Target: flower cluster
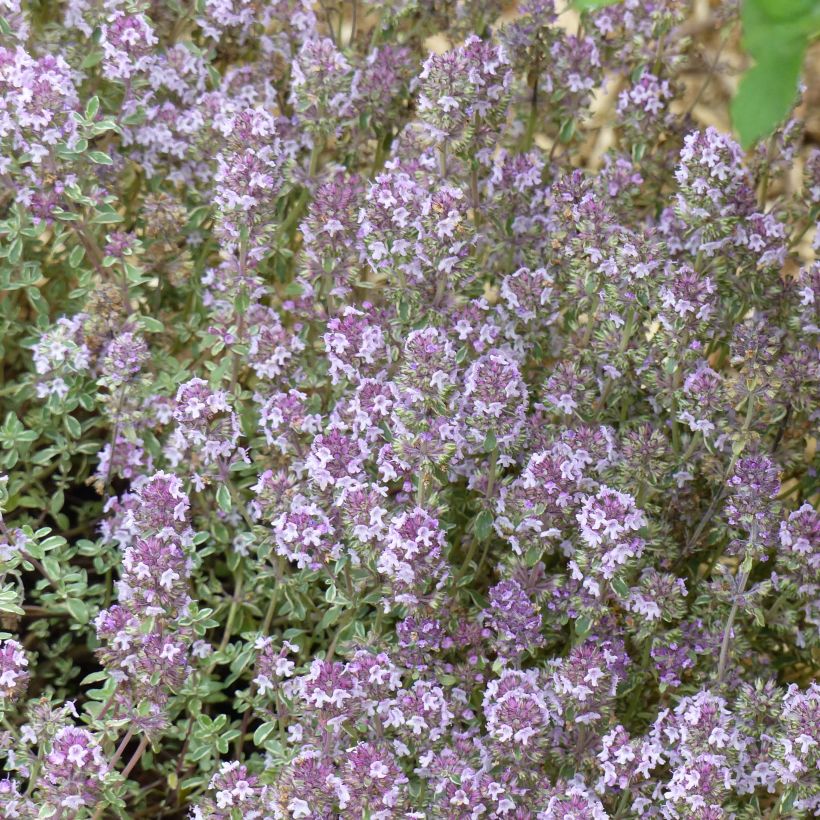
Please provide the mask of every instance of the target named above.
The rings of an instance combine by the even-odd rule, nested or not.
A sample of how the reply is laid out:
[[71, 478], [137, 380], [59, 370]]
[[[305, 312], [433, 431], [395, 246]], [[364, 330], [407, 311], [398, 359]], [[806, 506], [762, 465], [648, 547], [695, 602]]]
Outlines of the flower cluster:
[[0, 769], [0, 816], [14, 818], [190, 817], [194, 820], [423, 820], [748, 820], [820, 817], [820, 521], [817, 486], [820, 306], [820, 160], [810, 81], [785, 123], [747, 150], [717, 124], [729, 122], [720, 75], [733, 59], [740, 4], [667, 0], [574, 3], [398, 0], [388, 2], [68, 0], [58, 3], [0, 0]]

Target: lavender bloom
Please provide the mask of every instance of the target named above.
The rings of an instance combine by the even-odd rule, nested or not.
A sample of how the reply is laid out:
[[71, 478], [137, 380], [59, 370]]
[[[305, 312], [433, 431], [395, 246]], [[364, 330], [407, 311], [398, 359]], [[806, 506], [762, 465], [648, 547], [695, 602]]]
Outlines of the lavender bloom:
[[634, 497], [603, 486], [597, 493], [585, 497], [576, 516], [579, 525], [582, 543], [570, 565], [575, 575], [594, 596], [601, 595], [600, 579], [610, 580], [616, 576], [627, 562], [640, 556], [644, 547], [643, 539], [632, 534], [642, 529], [646, 524], [645, 514], [636, 507]]
[[624, 607], [633, 613], [641, 625], [639, 634], [651, 632], [659, 629], [662, 621], [667, 622], [680, 619], [686, 611], [685, 605], [687, 590], [684, 581], [670, 574], [660, 573], [650, 567], [643, 571], [638, 586], [632, 589]]
[[581, 777], [579, 777], [567, 783], [560, 783], [550, 790], [541, 798], [545, 807], [536, 815], [537, 820], [583, 820], [605, 820], [609, 816], [598, 799], [587, 786]]
[[402, 98], [407, 91], [416, 67], [414, 57], [411, 51], [405, 47], [387, 44], [371, 50], [356, 72], [355, 86], [357, 92], [356, 107], [368, 117], [371, 127], [379, 134], [397, 114]]
[[461, 411], [467, 439], [474, 447], [481, 448], [490, 432], [493, 436], [500, 452], [513, 451], [517, 448], [523, 428], [528, 396], [528, 390], [516, 362], [501, 350], [494, 350], [485, 354], [473, 363], [466, 371]]
[[788, 519], [780, 523], [779, 539], [781, 551], [780, 559], [806, 584], [810, 584], [820, 564], [820, 515], [810, 504], [805, 503], [797, 510], [789, 514]]
[[272, 638], [259, 638], [255, 641], [254, 647], [257, 653], [256, 664], [256, 676], [253, 681], [260, 695], [265, 696], [268, 691], [275, 691], [279, 685], [278, 680], [291, 677], [294, 673], [295, 663], [288, 657], [292, 653], [298, 653], [299, 647], [287, 641], [283, 642], [281, 648], [276, 649]]
[[7, 639], [0, 642], [0, 698], [12, 701], [24, 694], [30, 679], [30, 674], [28, 670], [29, 662], [22, 645], [15, 640]]
[[51, 329], [43, 333], [33, 349], [33, 361], [39, 377], [36, 388], [38, 397], [43, 398], [53, 396], [63, 399], [69, 394], [70, 384], [66, 379], [73, 379], [89, 370], [91, 353], [83, 337], [82, 329], [84, 316], [78, 315], [70, 319], [65, 317], [60, 318]]
[[513, 748], [523, 748], [524, 753], [536, 759], [551, 742], [549, 727], [556, 722], [557, 715], [554, 695], [549, 692], [535, 670], [523, 671], [505, 670], [497, 680], [490, 681], [485, 689], [483, 706], [488, 732], [509, 755]]
[[35, 59], [20, 46], [14, 50], [0, 47], [0, 93], [3, 97], [5, 115], [0, 123], [0, 138], [14, 153], [26, 153], [34, 164], [41, 164], [60, 140], [72, 145], [77, 138], [77, 122], [71, 115], [79, 108], [79, 99], [72, 69], [63, 57], [48, 55]]
[[336, 809], [346, 804], [346, 791], [334, 765], [331, 760], [316, 750], [306, 749], [299, 754], [281, 772], [272, 788], [271, 807], [279, 816], [306, 817], [312, 816], [321, 820], [332, 820], [337, 816]]
[[399, 766], [394, 754], [385, 746], [363, 741], [345, 752], [345, 762], [341, 776], [345, 798], [345, 809], [362, 816], [368, 815], [375, 820], [387, 820], [406, 810], [408, 806], [407, 778]]
[[318, 138], [333, 133], [336, 123], [341, 121], [352, 113], [356, 92], [353, 73], [349, 63], [330, 39], [314, 37], [306, 40], [301, 47], [292, 66], [292, 101], [301, 121], [308, 130]]
[[447, 545], [444, 531], [439, 527], [439, 522], [420, 506], [410, 511], [394, 516], [389, 523], [383, 550], [377, 559], [377, 571], [386, 579], [389, 587], [389, 598], [395, 603], [404, 605], [412, 609], [417, 606], [430, 590], [437, 591], [443, 586], [447, 576], [447, 567], [443, 557]]
[[7, 776], [0, 781], [0, 811], [4, 812], [4, 816], [11, 818], [35, 818], [38, 810], [33, 801], [24, 795], [17, 781]]
[[212, 798], [207, 798], [194, 807], [191, 814], [192, 820], [232, 820], [238, 810], [243, 817], [250, 818], [260, 816], [264, 806], [267, 787], [259, 783], [259, 778], [249, 773], [246, 767], [237, 761], [223, 762], [218, 772], [211, 778], [208, 789], [214, 793]]
[[273, 535], [276, 552], [289, 560], [294, 561], [300, 569], [307, 567], [318, 569], [328, 562], [341, 556], [342, 546], [336, 539], [336, 531], [329, 518], [317, 504], [300, 495], [296, 495], [291, 502], [287, 511], [281, 513], [273, 522]]
[[122, 577], [118, 584], [118, 598], [137, 612], [149, 616], [166, 615], [173, 618], [185, 609], [190, 602], [187, 579], [190, 573], [190, 561], [180, 546], [172, 540], [165, 540], [155, 537], [144, 539], [139, 538], [124, 551], [122, 562], [123, 570]]
[[[368, 314], [353, 307], [346, 307], [340, 317], [335, 317], [328, 322], [328, 330], [324, 337], [330, 363], [330, 372], [335, 384], [343, 377], [355, 382], [367, 374], [377, 375], [381, 366], [385, 363], [387, 356], [386, 342], [382, 328], [379, 324], [372, 322]], [[367, 309], [371, 306], [366, 303], [362, 306]]]
[[820, 687], [812, 682], [806, 690], [801, 690], [794, 684], [789, 686], [783, 700], [781, 717], [783, 733], [775, 742], [773, 767], [780, 782], [790, 787], [796, 787], [798, 796], [794, 806], [798, 811], [815, 812], [820, 808], [820, 791], [816, 775], [820, 761]]
[[321, 430], [321, 415], [308, 412], [307, 404], [308, 396], [295, 388], [286, 392], [277, 392], [267, 397], [261, 405], [259, 426], [269, 444], [276, 447], [282, 454], [299, 450], [300, 436], [316, 434]]
[[496, 650], [500, 658], [510, 660], [517, 660], [525, 651], [538, 649], [544, 642], [541, 632], [542, 622], [541, 615], [516, 580], [506, 580], [492, 587], [489, 592], [490, 606], [485, 612], [485, 624], [494, 634], [493, 638]]
[[124, 331], [113, 338], [104, 348], [99, 365], [100, 375], [100, 382], [113, 390], [133, 380], [141, 371], [149, 356], [147, 344], [142, 336], [132, 331]]
[[731, 494], [725, 510], [728, 522], [733, 527], [747, 533], [747, 538], [733, 546], [733, 551], [740, 552], [754, 559], [766, 559], [765, 550], [774, 541], [776, 524], [775, 515], [777, 509], [775, 499], [780, 489], [780, 478], [778, 468], [766, 457], [748, 456], [738, 460], [733, 474], [727, 481]]
[[594, 641], [590, 639], [575, 647], [566, 659], [557, 659], [552, 662], [552, 681], [555, 692], [569, 718], [576, 723], [589, 724], [601, 720], [611, 707], [618, 685], [625, 677], [629, 659], [621, 642], [617, 640]]
[[340, 286], [348, 284], [357, 277], [359, 255], [356, 251], [355, 240], [358, 230], [358, 217], [364, 194], [364, 189], [360, 179], [340, 173], [317, 188], [306, 217], [300, 225], [308, 267], [309, 276], [314, 280], [326, 279], [332, 284], [334, 294]]
[[202, 16], [198, 17], [197, 21], [206, 37], [217, 42], [224, 39], [227, 31], [234, 35], [240, 45], [247, 40], [257, 15], [257, 6], [250, 0], [204, 0], [201, 8]]
[[126, 524], [134, 534], [146, 536], [156, 536], [165, 540], [179, 538], [185, 543], [190, 539], [191, 531], [188, 522], [188, 515], [190, 508], [190, 499], [183, 487], [182, 481], [175, 475], [160, 471], [149, 477], [135, 483], [135, 503], [129, 506], [126, 516]]
[[96, 806], [102, 791], [102, 779], [109, 770], [99, 740], [89, 731], [73, 727], [64, 727], [58, 731], [52, 740], [44, 761], [39, 792], [43, 804], [60, 811], [79, 813], [84, 809], [89, 810]]
[[147, 70], [153, 61], [153, 48], [158, 42], [153, 27], [145, 16], [140, 14], [126, 14], [115, 10], [101, 27], [101, 40], [104, 55], [103, 69], [107, 78], [115, 80], [129, 80], [134, 76]]
[[228, 142], [227, 148], [217, 155], [214, 200], [220, 214], [221, 222], [226, 238], [233, 247], [239, 244], [242, 227], [253, 228], [271, 213], [276, 199], [283, 186], [286, 161], [277, 133], [275, 119], [262, 108], [248, 108], [232, 117], [221, 129]]
[[508, 92], [512, 79], [507, 57], [503, 49], [473, 35], [460, 47], [440, 55], [431, 54], [425, 62], [418, 78], [419, 87], [418, 108], [423, 122], [431, 138], [439, 142], [451, 142], [459, 150], [468, 146], [484, 147], [486, 129], [499, 121], [505, 113]]
[[234, 454], [240, 435], [238, 420], [229, 403], [227, 395], [223, 390], [212, 390], [203, 379], [194, 378], [180, 386], [176, 394], [174, 416], [178, 426], [171, 437], [167, 455], [172, 465], [176, 466], [183, 460], [185, 451], [195, 453], [205, 467], [228, 460]]
[[412, 331], [405, 340], [399, 381], [405, 401], [414, 404], [420, 402], [435, 406], [450, 395], [456, 386], [456, 354], [452, 344], [442, 330], [434, 327], [428, 327]]
[[623, 726], [619, 725], [602, 737], [602, 749], [598, 756], [602, 773], [598, 786], [598, 791], [603, 792], [604, 788], [625, 790], [638, 781], [648, 779], [654, 770], [664, 762], [662, 745], [657, 737], [651, 735], [647, 738], [632, 738]]
[[743, 165], [741, 149], [733, 140], [710, 127], [705, 132], [695, 132], [686, 136], [675, 176], [682, 190], [678, 197], [678, 212], [693, 226], [698, 226], [703, 233], [702, 252], [712, 255], [729, 241], [732, 221], [751, 214], [755, 206], [751, 179]]
[[592, 394], [591, 385], [593, 374], [591, 369], [581, 366], [574, 362], [561, 362], [547, 379], [544, 386], [543, 394], [544, 402], [569, 417], [589, 405], [592, 400]]
[[666, 330], [676, 333], [686, 332], [695, 333], [702, 329], [708, 322], [714, 310], [714, 300], [715, 286], [709, 277], [700, 276], [688, 266], [671, 270], [668, 274], [666, 283], [660, 287], [658, 293], [663, 307], [658, 317]]

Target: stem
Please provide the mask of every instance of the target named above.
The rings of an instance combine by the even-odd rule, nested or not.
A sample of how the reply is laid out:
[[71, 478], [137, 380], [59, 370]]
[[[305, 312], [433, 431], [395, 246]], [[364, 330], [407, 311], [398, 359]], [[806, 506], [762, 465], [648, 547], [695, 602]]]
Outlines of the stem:
[[443, 142], [439, 149], [439, 163], [440, 173], [442, 178], [446, 178], [447, 174], [447, 143]]
[[50, 585], [56, 589], [59, 589], [59, 585], [50, 575], [40, 561], [32, 556], [25, 550], [21, 549], [20, 552], [21, 557], [26, 561], [32, 564], [43, 577], [47, 580]]
[[614, 818], [618, 818], [622, 817], [628, 806], [631, 791], [628, 788], [623, 790], [616, 807]]
[[702, 440], [702, 431], [698, 431], [694, 433], [688, 446], [682, 457], [682, 462], [687, 462], [692, 456]]
[[[634, 690], [626, 717], [626, 722], [630, 723], [634, 718], [638, 712], [645, 694], [645, 689], [641, 686], [637, 686]], [[643, 681], [650, 664], [651, 657], [652, 637], [647, 637], [641, 649], [641, 656], [639, 678]]]
[[355, 37], [357, 28], [358, 18], [358, 0], [353, 0], [352, 6], [352, 10], [351, 29], [348, 47], [352, 47]]
[[[624, 354], [636, 329], [635, 314], [635, 310], [629, 310], [623, 332], [621, 335], [618, 351], [619, 356]], [[602, 391], [600, 399], [598, 403], [598, 408], [602, 410], [614, 384], [614, 379], [608, 378]]]
[[453, 585], [456, 590], [460, 581], [464, 575], [475, 553], [477, 545], [477, 539], [473, 537], [463, 562], [457, 574], [454, 579]]
[[537, 118], [538, 95], [539, 87], [539, 77], [537, 72], [534, 82], [530, 102], [530, 108], [524, 140], [523, 147], [524, 152], [528, 151], [532, 148]]
[[743, 594], [748, 580], [749, 570], [743, 570], [740, 575], [739, 586], [735, 601], [732, 605], [726, 624], [724, 631], [719, 660], [717, 675], [717, 683], [720, 685], [723, 681], [725, 674], [727, 665], [729, 649], [731, 641], [733, 623], [738, 609], [738, 603], [737, 599]]
[[478, 180], [478, 170], [477, 163], [474, 161], [471, 165], [470, 183], [473, 214], [473, 221], [477, 230], [480, 226], [481, 222], [480, 207], [480, 200]]
[[314, 143], [311, 152], [308, 175], [312, 179], [315, 177], [319, 169], [319, 162], [323, 146], [321, 142], [317, 140]]
[[785, 602], [788, 600], [788, 594], [783, 591], [777, 598], [773, 604], [765, 613], [764, 619], [768, 624], [780, 610]]
[[243, 717], [240, 729], [240, 733], [236, 740], [234, 752], [234, 758], [241, 761], [243, 754], [244, 743], [246, 734], [252, 713], [252, 709], [247, 709], [243, 715]]
[[117, 686], [115, 685], [114, 689], [111, 694], [107, 700], [103, 705], [96, 719], [102, 719], [114, 703], [115, 697], [117, 693]]
[[214, 655], [214, 659], [210, 663], [205, 673], [206, 677], [210, 675], [217, 664], [215, 656], [222, 652], [227, 647], [233, 632], [233, 627], [236, 614], [238, 610], [243, 590], [244, 578], [240, 572], [235, 575], [235, 587], [231, 602], [224, 632], [220, 643]]
[[490, 454], [488, 466], [488, 478], [485, 493], [485, 498], [491, 498], [495, 487], [497, 467], [498, 453], [498, 449], [494, 448]]
[[476, 570], [475, 577], [478, 578], [480, 574], [488, 555], [491, 542], [489, 537], [486, 542]]
[[590, 309], [587, 314], [587, 322], [581, 346], [585, 348], [587, 347], [591, 338], [593, 330], [595, 315], [596, 317], [599, 301], [599, 297], [597, 291], [592, 299], [592, 303]]
[[[240, 283], [240, 293], [239, 297], [240, 301], [243, 305], [243, 309], [239, 311], [237, 335], [237, 343], [242, 344], [246, 328], [246, 315], [247, 311], [244, 307], [244, 303], [247, 292], [245, 282], [245, 274], [247, 262], [248, 243], [248, 239], [243, 230], [243, 234], [240, 240], [240, 245], [238, 265]], [[231, 383], [231, 394], [235, 396], [238, 382], [240, 362], [241, 358], [238, 352], [234, 349], [233, 356]]]
[[731, 25], [724, 33], [721, 42], [715, 55], [709, 67], [706, 78], [689, 107], [686, 110], [681, 117], [681, 120], [687, 120], [699, 102], [704, 92], [711, 82], [713, 78], [721, 55], [728, 41], [732, 31], [735, 25]]
[[[709, 522], [715, 513], [720, 502], [724, 497], [726, 490], [726, 483], [731, 476], [738, 458], [738, 453], [733, 453], [722, 482], [722, 487], [715, 496], [712, 502], [687, 543], [684, 550], [684, 555], [688, 554], [693, 546], [695, 545]], [[747, 413], [741, 433], [745, 434], [751, 426], [752, 414], [754, 403], [754, 393], [750, 393], [748, 398]]]
[[148, 740], [147, 736], [144, 736], [131, 758], [123, 770], [122, 775], [126, 779], [138, 762], [148, 745]]
[[109, 767], [113, 767], [121, 757], [133, 736], [134, 732], [133, 728], [129, 728], [126, 733], [109, 762]]
[[277, 596], [273, 594], [270, 600], [261, 629], [262, 635], [267, 635], [272, 621], [276, 606], [277, 600]]
[[422, 469], [417, 480], [416, 499], [416, 506], [421, 507], [423, 506], [426, 495], [426, 491], [427, 473]]
[[110, 444], [110, 449], [108, 466], [102, 495], [106, 497], [110, 487], [113, 469], [115, 453], [120, 429], [121, 414], [125, 396], [125, 383], [120, 385], [115, 412], [114, 423]]
[[337, 628], [326, 653], [325, 660], [330, 661], [333, 657], [342, 632], [350, 623], [355, 617], [358, 608], [354, 606], [349, 610], [347, 612]]

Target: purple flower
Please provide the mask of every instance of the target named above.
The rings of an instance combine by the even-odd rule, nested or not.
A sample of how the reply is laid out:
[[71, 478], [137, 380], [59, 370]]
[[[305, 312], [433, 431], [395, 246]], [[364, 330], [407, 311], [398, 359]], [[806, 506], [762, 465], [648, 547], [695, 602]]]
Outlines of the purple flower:
[[479, 358], [469, 367], [465, 375], [461, 414], [467, 439], [474, 448], [482, 448], [489, 433], [493, 435], [498, 449], [503, 452], [517, 449], [523, 431], [524, 421], [528, 403], [528, 389], [521, 375], [518, 364], [507, 354], [499, 350], [492, 350]]
[[541, 634], [542, 618], [536, 607], [516, 580], [504, 580], [489, 590], [490, 606], [485, 612], [485, 625], [494, 633], [493, 638], [496, 651], [501, 659], [515, 660], [528, 650], [535, 651], [544, 644], [544, 640]]
[[636, 505], [634, 497], [603, 486], [597, 493], [585, 497], [576, 516], [580, 529], [581, 543], [570, 565], [577, 580], [583, 579], [584, 585], [596, 597], [601, 595], [601, 579], [609, 581], [618, 574], [627, 562], [642, 555], [644, 540], [633, 535], [647, 525], [646, 516]]
[[430, 591], [437, 591], [442, 587], [448, 574], [444, 556], [447, 547], [445, 533], [440, 527], [438, 520], [421, 507], [417, 507], [411, 511], [398, 514], [390, 520], [385, 538], [384, 547], [377, 559], [377, 571], [386, 579], [389, 589], [389, 599], [396, 604], [402, 604], [413, 610]]
[[336, 560], [342, 554], [342, 546], [337, 539], [335, 528], [326, 514], [316, 503], [300, 495], [296, 495], [291, 502], [287, 511], [281, 513], [273, 522], [273, 535], [276, 552], [297, 564], [300, 569], [307, 567], [318, 569], [331, 560]]
[[13, 639], [0, 640], [0, 698], [12, 701], [24, 694], [30, 679], [30, 674], [28, 670], [29, 661], [23, 646]]
[[303, 43], [291, 68], [292, 74], [291, 88], [293, 105], [298, 113], [300, 122], [313, 134], [323, 136], [334, 132], [336, 124], [351, 114], [357, 93], [354, 83], [354, 74], [347, 60], [329, 38], [311, 37]]
[[513, 79], [506, 54], [502, 48], [472, 35], [459, 47], [441, 54], [431, 54], [425, 62], [418, 78], [418, 109], [423, 123], [432, 139], [439, 141], [451, 141], [458, 147], [469, 143], [480, 147], [483, 143], [482, 137], [488, 124], [499, 122], [506, 110], [508, 91]]

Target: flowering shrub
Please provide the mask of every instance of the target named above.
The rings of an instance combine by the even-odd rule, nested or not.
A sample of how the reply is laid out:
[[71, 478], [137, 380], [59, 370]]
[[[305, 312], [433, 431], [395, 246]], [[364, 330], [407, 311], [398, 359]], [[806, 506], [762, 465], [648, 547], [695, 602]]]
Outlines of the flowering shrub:
[[[683, 0], [629, 0], [572, 18], [547, 0], [523, 1], [511, 17], [495, 2], [415, 0], [316, 6], [306, 0], [72, 1], [56, 4], [0, 0], [0, 630], [0, 816], [11, 818], [515, 818], [806, 818], [820, 815], [820, 536], [815, 455], [820, 387], [819, 150], [806, 144], [797, 117], [745, 154], [731, 136], [693, 121], [686, 75], [693, 63]], [[449, 47], [431, 52], [429, 36], [443, 33]], [[719, 9], [732, 25], [734, 4]]]

